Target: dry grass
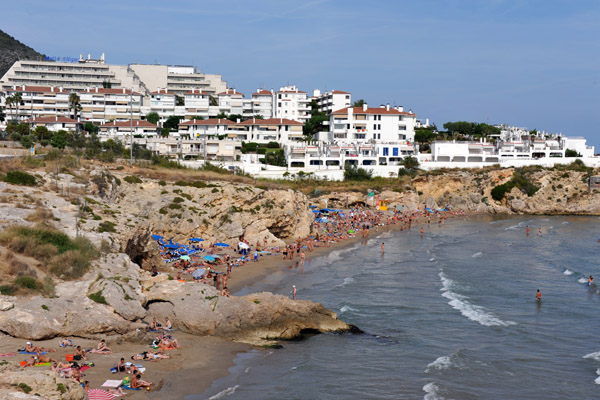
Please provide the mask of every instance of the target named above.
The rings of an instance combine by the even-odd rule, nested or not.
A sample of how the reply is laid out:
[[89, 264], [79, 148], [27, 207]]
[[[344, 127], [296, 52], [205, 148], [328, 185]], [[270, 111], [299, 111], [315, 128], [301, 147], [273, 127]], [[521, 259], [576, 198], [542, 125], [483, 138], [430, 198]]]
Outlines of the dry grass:
[[32, 222], [39, 223], [48, 224], [56, 219], [52, 211], [42, 206], [38, 205], [35, 211], [26, 217], [25, 220]]

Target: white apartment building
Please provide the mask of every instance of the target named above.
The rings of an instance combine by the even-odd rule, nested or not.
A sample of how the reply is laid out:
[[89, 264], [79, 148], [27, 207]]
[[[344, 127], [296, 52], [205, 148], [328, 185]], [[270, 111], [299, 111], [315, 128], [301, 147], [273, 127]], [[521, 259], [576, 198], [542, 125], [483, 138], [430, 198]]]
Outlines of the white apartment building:
[[189, 91], [184, 93], [185, 113], [186, 118], [192, 118], [195, 116], [199, 116], [204, 118], [208, 118], [209, 116], [210, 99], [211, 95], [210, 93], [199, 90], [193, 89]]
[[178, 132], [179, 136], [190, 138], [203, 139], [206, 137], [221, 137], [229, 139], [247, 140], [247, 128], [227, 119], [215, 118], [205, 120], [194, 119], [184, 121], [180, 123]]
[[303, 123], [289, 119], [282, 118], [260, 119], [253, 118], [242, 122], [238, 124], [246, 129], [247, 133], [247, 140], [251, 142], [262, 143], [277, 142], [283, 146], [291, 142], [297, 142], [302, 141], [304, 137], [302, 128]]
[[[70, 92], [61, 87], [35, 86], [23, 86], [13, 86], [0, 92], [0, 103], [5, 109], [7, 120], [18, 120], [20, 121], [33, 118], [64, 116], [70, 116], [69, 103]], [[19, 92], [22, 100], [18, 107], [16, 105], [6, 106], [6, 97], [14, 95]]]
[[175, 110], [177, 102], [175, 93], [170, 92], [166, 89], [159, 89], [150, 93], [150, 102], [148, 112], [155, 112], [159, 114], [161, 118], [170, 116], [175, 114]]
[[[243, 106], [244, 94], [236, 91], [236, 89], [228, 89], [224, 91], [217, 94], [218, 108], [218, 113], [213, 115], [215, 116], [219, 113], [223, 112], [228, 115], [234, 114], [235, 115], [243, 115], [244, 111]], [[212, 114], [209, 116], [213, 116]]]
[[205, 159], [209, 161], [237, 161], [241, 156], [241, 142], [233, 140], [228, 140], [208, 139], [205, 141], [201, 141], [193, 139], [178, 138], [152, 138], [150, 139], [137, 141], [148, 149], [166, 157], [188, 159]]
[[352, 103], [351, 94], [348, 92], [338, 90], [334, 90], [330, 92], [321, 93], [321, 91], [317, 89], [313, 90], [313, 95], [312, 99], [316, 101], [319, 111], [327, 113], [331, 113], [336, 110], [339, 110], [343, 108], [351, 107]]
[[139, 120], [115, 121], [105, 124], [99, 126], [99, 137], [103, 140], [111, 139], [115, 140], [119, 140], [128, 145], [133, 126], [133, 132], [134, 138], [150, 138], [158, 136], [159, 132], [159, 128], [158, 126], [147, 121]]
[[113, 120], [130, 120], [132, 115], [134, 120], [140, 119], [143, 100], [143, 95], [138, 92], [133, 92], [129, 89], [121, 88], [117, 89], [113, 88], [97, 88], [87, 89], [78, 93], [81, 107], [80, 118], [83, 122], [103, 123]]
[[309, 113], [310, 109], [309, 105], [310, 101], [307, 96], [306, 92], [298, 90], [295, 86], [288, 86], [280, 88], [276, 93], [276, 97], [274, 103], [274, 118], [283, 118], [301, 122], [302, 123], [306, 122], [310, 117]]
[[[131, 110], [135, 119], [139, 119], [141, 106], [143, 99], [142, 94], [126, 89], [87, 88], [77, 93], [80, 99], [81, 109], [78, 113], [78, 119], [83, 122], [103, 123], [110, 120], [130, 119]], [[69, 98], [73, 91], [60, 87], [22, 86], [14, 86], [1, 92], [2, 104], [6, 104], [6, 97], [12, 96], [16, 93], [20, 93], [22, 101], [19, 107], [13, 106], [5, 109], [9, 119], [25, 120], [30, 118], [49, 117], [74, 117], [73, 111], [70, 107]]]
[[245, 111], [245, 115], [248, 115], [249, 117], [256, 116], [261, 116], [265, 119], [269, 119], [273, 118], [274, 114], [274, 102], [275, 94], [273, 90], [258, 89], [256, 92], [252, 93], [251, 97], [250, 106]]
[[150, 91], [157, 91], [160, 89], [167, 89], [168, 91], [180, 96], [192, 90], [203, 91], [214, 95], [227, 89], [227, 83], [223, 81], [221, 75], [207, 74], [203, 73], [194, 66], [187, 66], [148, 64], [131, 64], [127, 67], [132, 70], [140, 79]]
[[53, 117], [35, 117], [26, 121], [31, 126], [31, 130], [33, 130], [39, 126], [45, 126], [49, 131], [56, 132], [60, 130], [71, 131], [77, 130], [77, 126], [81, 123], [77, 121], [70, 118], [64, 117], [55, 116]]
[[495, 147], [493, 143], [489, 143], [484, 141], [474, 142], [440, 141], [435, 141], [430, 144], [431, 152], [431, 160], [435, 162], [459, 162], [463, 163], [470, 162], [490, 162], [497, 163], [500, 159]]
[[369, 108], [366, 103], [361, 107], [350, 107], [341, 109], [333, 112], [330, 118], [330, 130], [328, 134], [328, 141], [332, 142], [349, 143], [365, 143], [369, 142], [382, 143], [401, 143], [412, 144], [414, 140], [414, 131], [416, 115], [410, 111], [406, 113], [402, 107], [392, 108], [389, 105], [378, 108]]

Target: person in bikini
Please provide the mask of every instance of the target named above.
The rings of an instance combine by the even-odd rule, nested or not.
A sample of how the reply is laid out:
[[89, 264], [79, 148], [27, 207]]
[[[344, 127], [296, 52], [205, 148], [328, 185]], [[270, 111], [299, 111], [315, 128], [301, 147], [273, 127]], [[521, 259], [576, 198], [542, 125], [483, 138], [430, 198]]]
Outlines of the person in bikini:
[[105, 339], [102, 339], [97, 346], [97, 348], [89, 351], [90, 353], [103, 354], [111, 354], [112, 352], [112, 350], [107, 346], [106, 345]]

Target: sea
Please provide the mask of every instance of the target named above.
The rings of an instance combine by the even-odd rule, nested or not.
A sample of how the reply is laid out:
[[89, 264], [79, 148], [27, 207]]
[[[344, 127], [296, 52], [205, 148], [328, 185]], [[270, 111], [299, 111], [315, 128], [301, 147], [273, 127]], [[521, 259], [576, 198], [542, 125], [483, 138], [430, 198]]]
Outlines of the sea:
[[[418, 230], [372, 233], [368, 240], [351, 244], [312, 260], [309, 253], [305, 265], [271, 274], [264, 280], [243, 289], [239, 294], [267, 290], [288, 296], [293, 284], [298, 288], [298, 298], [320, 302], [337, 313], [341, 319], [362, 329], [364, 334], [322, 334], [282, 343], [284, 348], [255, 350], [238, 354], [228, 376], [214, 382], [205, 393], [187, 396], [187, 400], [214, 399], [439, 399], [600, 399], [600, 293], [595, 284], [587, 285], [589, 275], [600, 278], [599, 254], [600, 218], [567, 216], [539, 217], [526, 216], [506, 217], [479, 216], [468, 219], [455, 219], [425, 227], [423, 239]], [[535, 301], [538, 288], [542, 294], [542, 302]], [[385, 255], [381, 251], [381, 243], [385, 243]]]

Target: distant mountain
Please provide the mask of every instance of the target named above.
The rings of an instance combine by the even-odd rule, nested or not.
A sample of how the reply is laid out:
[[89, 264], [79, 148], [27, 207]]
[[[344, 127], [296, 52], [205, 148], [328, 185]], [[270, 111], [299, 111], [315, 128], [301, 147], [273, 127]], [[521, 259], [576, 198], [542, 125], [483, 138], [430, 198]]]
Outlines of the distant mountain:
[[15, 39], [11, 36], [0, 30], [0, 79], [12, 65], [16, 61], [20, 59], [36, 59], [34, 60], [44, 59], [45, 56], [26, 45]]

